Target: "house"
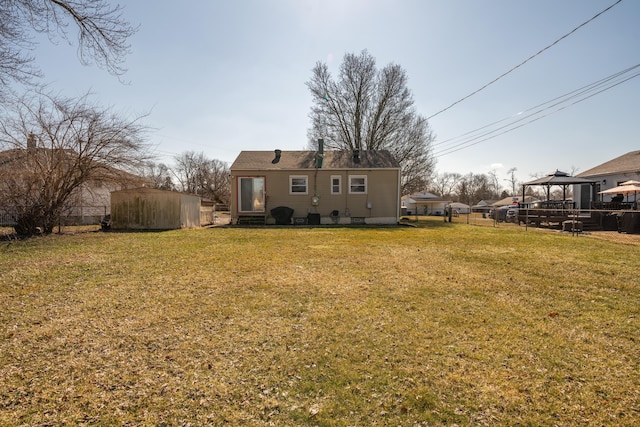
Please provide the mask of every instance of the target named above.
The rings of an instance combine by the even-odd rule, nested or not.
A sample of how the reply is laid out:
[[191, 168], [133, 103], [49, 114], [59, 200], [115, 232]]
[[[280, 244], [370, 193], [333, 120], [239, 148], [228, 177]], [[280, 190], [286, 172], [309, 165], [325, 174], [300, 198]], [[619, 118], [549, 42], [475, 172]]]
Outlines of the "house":
[[595, 197], [589, 185], [575, 185], [573, 189], [573, 196], [577, 206], [583, 209], [587, 209], [591, 207], [591, 202], [611, 202], [611, 198], [616, 194], [600, 194], [600, 192], [610, 189], [630, 180], [635, 180], [640, 181], [640, 150], [636, 150], [622, 155], [585, 171], [577, 175], [579, 177], [590, 179], [595, 181]]
[[201, 204], [200, 197], [176, 192], [142, 187], [138, 188], [121, 190], [111, 192], [111, 228], [117, 230], [161, 230], [200, 227], [200, 208]]
[[439, 196], [428, 192], [422, 192], [420, 193], [415, 193], [404, 197], [402, 201], [403, 213], [406, 209], [406, 215], [444, 215], [446, 206], [452, 201], [446, 200]]
[[231, 199], [230, 214], [232, 223], [291, 224], [395, 224], [399, 221], [400, 207], [400, 166], [388, 151], [323, 151], [321, 143], [318, 151], [242, 151], [231, 166]]
[[539, 200], [532, 196], [518, 197], [520, 196], [509, 196], [500, 200], [499, 200], [492, 203], [492, 207], [495, 208], [507, 206], [516, 206], [526, 204], [530, 204]]
[[[40, 183], [53, 176], [56, 181], [54, 187], [58, 189], [69, 185], [70, 180], [76, 179], [71, 172], [78, 169], [78, 155], [70, 150], [35, 147], [29, 140], [26, 148], [16, 148], [0, 151], [0, 226], [4, 225], [13, 226], [20, 211], [37, 199], [39, 190], [32, 190], [40, 187]], [[99, 178], [88, 180], [76, 187], [66, 200], [66, 205], [61, 209], [60, 223], [67, 225], [99, 224], [102, 218], [110, 212], [110, 192], [130, 186], [143, 186], [146, 179], [98, 162], [91, 162], [92, 166], [100, 168]]]

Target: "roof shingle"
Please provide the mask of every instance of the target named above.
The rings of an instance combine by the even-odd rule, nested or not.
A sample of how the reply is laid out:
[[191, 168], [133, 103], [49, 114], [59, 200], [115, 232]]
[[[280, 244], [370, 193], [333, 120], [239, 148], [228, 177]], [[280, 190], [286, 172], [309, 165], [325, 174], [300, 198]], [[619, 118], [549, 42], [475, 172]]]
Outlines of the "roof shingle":
[[[274, 151], [242, 151], [231, 166], [231, 170], [248, 170], [252, 169], [261, 170], [281, 170], [314, 169], [316, 165], [316, 151], [281, 151], [280, 160], [276, 163], [272, 162], [276, 156]], [[398, 163], [388, 150], [366, 150], [360, 152], [360, 163], [355, 163], [352, 151], [328, 151], [324, 153], [322, 169], [359, 169], [382, 168], [400, 168]]]
[[595, 177], [605, 175], [632, 173], [636, 173], [640, 172], [640, 150], [627, 153], [581, 173], [576, 176], [581, 177]]

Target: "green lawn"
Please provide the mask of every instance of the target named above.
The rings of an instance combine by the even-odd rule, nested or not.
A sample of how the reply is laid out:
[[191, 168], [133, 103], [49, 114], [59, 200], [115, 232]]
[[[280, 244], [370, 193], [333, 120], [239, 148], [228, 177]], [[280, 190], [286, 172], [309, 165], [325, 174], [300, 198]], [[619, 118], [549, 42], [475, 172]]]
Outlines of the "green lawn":
[[559, 233], [476, 227], [433, 220], [414, 228], [220, 228], [148, 233], [85, 233], [0, 242], [0, 425], [150, 425], [403, 426], [460, 425], [640, 425], [640, 293], [638, 282], [639, 246]]

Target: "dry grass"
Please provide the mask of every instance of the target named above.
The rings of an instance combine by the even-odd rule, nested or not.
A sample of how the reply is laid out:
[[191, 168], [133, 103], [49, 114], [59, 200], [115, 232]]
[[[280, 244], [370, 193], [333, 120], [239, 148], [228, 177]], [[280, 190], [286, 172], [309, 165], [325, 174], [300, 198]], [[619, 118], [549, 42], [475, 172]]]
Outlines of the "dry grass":
[[89, 233], [38, 238], [20, 242], [0, 242], [0, 425], [289, 425], [350, 426], [379, 425], [637, 425], [640, 421], [639, 319], [640, 295], [637, 283], [638, 253], [634, 246], [556, 233], [527, 233], [436, 222], [421, 222], [419, 228], [222, 228], [151, 233]]

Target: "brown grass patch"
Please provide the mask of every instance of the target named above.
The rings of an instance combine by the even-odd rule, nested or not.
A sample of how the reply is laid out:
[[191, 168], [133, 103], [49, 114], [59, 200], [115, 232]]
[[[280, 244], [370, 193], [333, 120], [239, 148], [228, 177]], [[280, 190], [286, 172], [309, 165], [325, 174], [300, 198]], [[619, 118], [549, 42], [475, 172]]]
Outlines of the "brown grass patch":
[[423, 221], [418, 228], [219, 228], [158, 233], [85, 233], [0, 243], [0, 425], [410, 425], [636, 425], [640, 417], [639, 320], [640, 294], [636, 282], [638, 255], [627, 245], [554, 233], [533, 233]]

